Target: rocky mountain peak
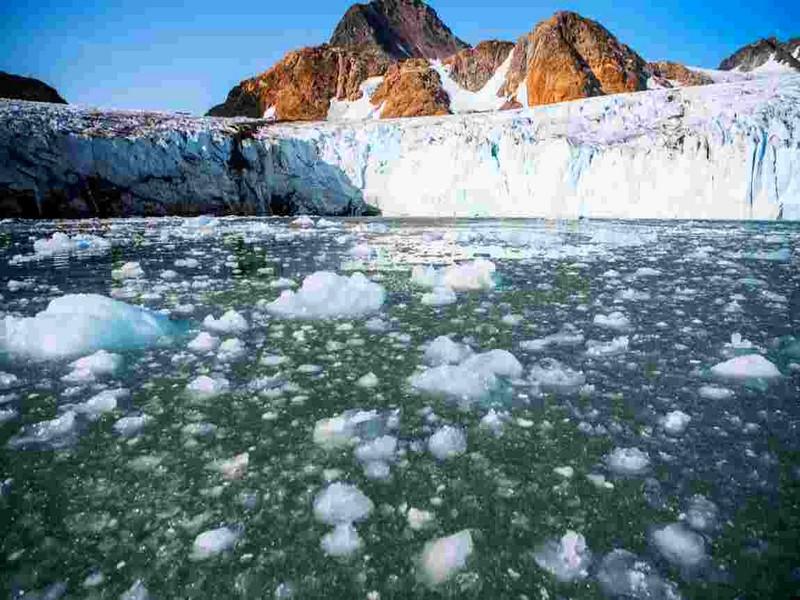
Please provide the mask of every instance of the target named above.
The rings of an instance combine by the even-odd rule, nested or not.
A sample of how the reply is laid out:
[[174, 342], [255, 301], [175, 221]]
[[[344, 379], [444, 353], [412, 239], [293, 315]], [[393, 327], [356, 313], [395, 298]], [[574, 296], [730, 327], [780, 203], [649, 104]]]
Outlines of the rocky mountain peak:
[[67, 103], [55, 89], [41, 81], [36, 79], [20, 76], [0, 71], [0, 98], [43, 102], [63, 104]]
[[719, 70], [737, 70], [743, 72], [750, 72], [763, 67], [776, 66], [782, 66], [788, 69], [794, 69], [800, 72], [800, 38], [794, 38], [784, 43], [774, 37], [769, 37], [758, 40], [741, 48], [722, 61], [719, 66]]
[[374, 0], [368, 3], [353, 5], [338, 24], [330, 40], [331, 46], [352, 47], [375, 47], [396, 61], [411, 58], [442, 59], [470, 46], [456, 37], [452, 32], [441, 20], [433, 9], [421, 0]]
[[523, 83], [527, 86], [528, 105], [548, 104], [596, 95], [646, 90], [647, 70], [646, 62], [635, 52], [598, 23], [573, 12], [563, 11], [555, 13], [551, 18], [537, 24], [533, 31], [520, 39], [515, 47], [511, 66], [502, 93], [512, 96]]

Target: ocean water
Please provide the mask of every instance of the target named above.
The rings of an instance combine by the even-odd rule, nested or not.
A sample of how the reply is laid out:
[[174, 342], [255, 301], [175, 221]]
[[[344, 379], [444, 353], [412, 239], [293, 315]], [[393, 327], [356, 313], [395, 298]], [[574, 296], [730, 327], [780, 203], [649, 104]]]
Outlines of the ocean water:
[[[756, 223], [481, 220], [342, 220], [218, 219], [204, 218], [66, 222], [1, 222], [0, 232], [0, 596], [18, 598], [243, 598], [787, 598], [800, 594], [800, 248], [800, 226], [788, 223]], [[80, 294], [98, 295], [147, 309], [143, 311]]]

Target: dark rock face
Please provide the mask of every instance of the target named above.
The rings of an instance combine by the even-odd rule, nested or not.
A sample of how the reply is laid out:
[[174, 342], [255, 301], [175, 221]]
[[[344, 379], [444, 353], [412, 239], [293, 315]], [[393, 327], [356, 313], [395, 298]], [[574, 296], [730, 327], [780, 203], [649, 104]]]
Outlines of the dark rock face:
[[800, 72], [800, 53], [798, 49], [800, 45], [800, 38], [795, 38], [785, 43], [781, 42], [775, 37], [759, 40], [741, 48], [720, 63], [719, 70], [730, 70], [737, 69], [744, 72], [748, 72], [762, 66], [772, 58], [776, 61]]
[[628, 46], [619, 42], [616, 37], [598, 23], [571, 12], [558, 12], [553, 17], [538, 24], [531, 33], [521, 38], [515, 47], [511, 67], [501, 94], [511, 97], [524, 81], [527, 85], [528, 104], [532, 106], [572, 100], [597, 95], [638, 91], [646, 89], [647, 71], [645, 61]]
[[372, 47], [397, 60], [416, 58], [443, 59], [467, 47], [466, 43], [456, 37], [448, 27], [441, 21], [436, 12], [421, 0], [374, 0], [366, 4], [356, 4], [349, 9], [337, 26], [330, 40], [330, 45], [346, 47]]
[[59, 94], [55, 89], [39, 80], [15, 75], [0, 71], [0, 98], [45, 102], [63, 104], [68, 103]]
[[465, 49], [447, 58], [443, 62], [451, 67], [450, 76], [462, 87], [470, 91], [476, 92], [483, 88], [507, 58], [514, 47], [515, 43], [495, 40], [481, 41], [476, 47]]

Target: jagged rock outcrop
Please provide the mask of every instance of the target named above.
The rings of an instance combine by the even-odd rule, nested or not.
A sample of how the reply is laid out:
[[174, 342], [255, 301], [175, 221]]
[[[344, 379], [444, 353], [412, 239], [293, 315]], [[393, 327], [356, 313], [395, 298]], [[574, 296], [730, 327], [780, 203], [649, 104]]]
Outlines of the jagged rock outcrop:
[[511, 97], [523, 82], [527, 84], [527, 97], [529, 105], [547, 104], [597, 95], [646, 90], [647, 71], [645, 61], [629, 47], [621, 43], [607, 30], [598, 23], [571, 12], [558, 12], [551, 18], [538, 24], [531, 33], [519, 39], [515, 47], [511, 66], [502, 93]]
[[326, 118], [332, 98], [354, 100], [362, 96], [358, 86], [367, 78], [383, 74], [389, 66], [390, 60], [380, 52], [366, 49], [348, 49], [324, 45], [290, 52], [283, 60], [261, 75], [244, 81], [231, 90], [225, 103], [210, 109], [209, 116], [244, 116], [258, 118], [264, 115], [282, 121], [296, 121], [321, 120]]
[[668, 81], [669, 82], [674, 82], [681, 86], [691, 86], [712, 84], [713, 80], [708, 76], [702, 73], [690, 69], [679, 63], [667, 61], [660, 61], [656, 62], [652, 62], [647, 65], [652, 75]]
[[391, 65], [382, 83], [375, 91], [371, 99], [372, 105], [383, 106], [380, 117], [387, 118], [444, 115], [450, 113], [448, 94], [444, 92], [439, 74], [431, 68], [430, 63], [423, 59], [412, 59]]
[[481, 90], [499, 68], [508, 58], [514, 47], [514, 43], [496, 40], [481, 41], [476, 47], [465, 49], [447, 58], [443, 62], [450, 67], [450, 75], [461, 87], [474, 92]]
[[416, 58], [443, 59], [469, 46], [456, 37], [452, 32], [441, 20], [433, 9], [421, 0], [374, 0], [366, 4], [355, 4], [346, 13], [335, 29], [330, 41], [330, 45], [344, 47], [369, 48], [379, 51], [396, 60]]
[[39, 80], [20, 76], [0, 71], [0, 98], [25, 100], [43, 102], [63, 104], [67, 103], [54, 88]]
[[744, 72], [749, 72], [764, 66], [771, 60], [784, 66], [788, 69], [794, 69], [800, 72], [800, 38], [795, 38], [785, 43], [780, 42], [777, 38], [773, 37], [759, 40], [741, 48], [720, 63], [719, 70], [738, 70]]

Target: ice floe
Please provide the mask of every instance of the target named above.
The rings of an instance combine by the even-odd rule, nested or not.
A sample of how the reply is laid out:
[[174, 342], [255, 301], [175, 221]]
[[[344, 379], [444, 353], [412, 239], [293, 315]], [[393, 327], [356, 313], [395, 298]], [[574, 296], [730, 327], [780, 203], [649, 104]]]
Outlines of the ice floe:
[[210, 331], [223, 334], [240, 334], [246, 332], [249, 328], [248, 322], [241, 314], [232, 309], [227, 311], [217, 320], [213, 315], [208, 315], [203, 322], [203, 326]]
[[215, 529], [206, 531], [198, 535], [193, 542], [191, 557], [194, 560], [204, 560], [231, 550], [240, 538], [242, 534], [241, 528], [227, 527], [226, 526]]
[[70, 294], [52, 300], [44, 311], [33, 317], [19, 318], [7, 315], [0, 323], [0, 350], [12, 355], [39, 360], [55, 359], [90, 353], [99, 350], [120, 350], [150, 346], [179, 332], [178, 326], [163, 315], [103, 296], [92, 294]]
[[708, 559], [705, 540], [700, 534], [694, 532], [681, 523], [674, 523], [655, 529], [651, 534], [651, 541], [662, 556], [671, 563], [684, 568], [696, 568], [704, 564]]
[[448, 425], [437, 430], [428, 440], [428, 449], [433, 456], [439, 460], [445, 460], [456, 457], [467, 451], [467, 441], [465, 433], [462, 429]]
[[316, 519], [323, 523], [334, 526], [342, 524], [349, 524], [366, 519], [373, 510], [373, 502], [354, 485], [338, 482], [333, 482], [315, 497], [313, 509]]
[[679, 410], [668, 412], [660, 421], [660, 423], [665, 432], [670, 435], [679, 435], [685, 432], [691, 420], [690, 416], [684, 412]]
[[354, 526], [350, 523], [341, 523], [336, 525], [332, 531], [323, 536], [321, 540], [321, 546], [325, 554], [335, 557], [342, 557], [351, 555], [356, 552], [362, 547], [363, 543]]
[[201, 375], [191, 381], [186, 387], [187, 392], [192, 396], [199, 399], [210, 399], [228, 391], [230, 387], [229, 381], [223, 377], [213, 378], [205, 375]]
[[76, 440], [77, 432], [77, 419], [75, 411], [68, 411], [58, 417], [26, 426], [15, 436], [9, 440], [8, 446], [13, 449], [56, 449], [65, 447], [72, 444]]
[[612, 551], [603, 558], [597, 573], [597, 579], [603, 592], [611, 598], [623, 598], [637, 600], [680, 600], [681, 596], [675, 584], [661, 577], [655, 569], [648, 563], [627, 550], [618, 549]]
[[531, 380], [539, 384], [544, 391], [565, 393], [577, 391], [586, 381], [585, 375], [581, 372], [574, 370], [555, 359], [549, 358], [544, 358], [531, 368], [530, 375]]
[[642, 474], [649, 470], [650, 466], [650, 459], [648, 454], [637, 448], [615, 448], [606, 458], [607, 465], [611, 472], [620, 475], [633, 476]]
[[771, 362], [762, 356], [757, 354], [747, 354], [749, 355], [738, 356], [713, 366], [711, 369], [711, 373], [716, 376], [725, 379], [742, 380], [760, 378], [766, 379], [779, 378], [781, 374], [777, 367]]

